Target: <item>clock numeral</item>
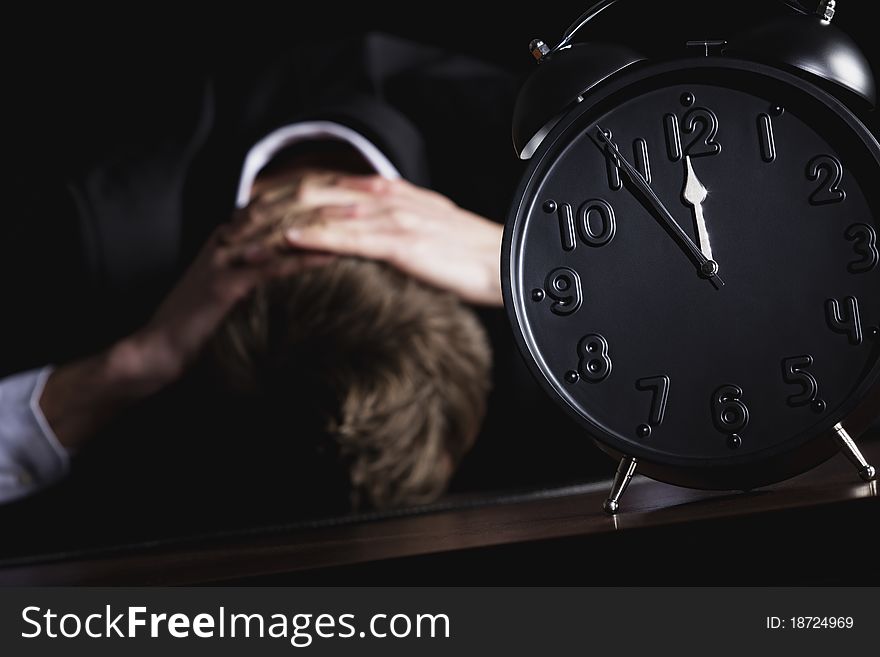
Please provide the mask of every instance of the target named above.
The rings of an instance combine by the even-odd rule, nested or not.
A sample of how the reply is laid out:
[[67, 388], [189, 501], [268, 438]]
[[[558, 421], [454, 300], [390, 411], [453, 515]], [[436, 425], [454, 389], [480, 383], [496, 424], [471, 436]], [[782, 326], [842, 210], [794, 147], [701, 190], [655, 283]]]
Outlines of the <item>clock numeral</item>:
[[[651, 172], [647, 141], [642, 138], [638, 138], [633, 141], [634, 165], [645, 180], [650, 184], [651, 180]], [[619, 191], [622, 187], [622, 181], [620, 175], [620, 166], [612, 154], [611, 150], [606, 146], [606, 156], [608, 171], [608, 179], [609, 187], [614, 191]], [[609, 131], [606, 132], [610, 139], [612, 133]]]
[[682, 158], [682, 149], [679, 125], [677, 115], [669, 113], [665, 115], [663, 119], [667, 146], [667, 152], [669, 159], [673, 162], [679, 162]]
[[652, 180], [650, 162], [647, 143], [643, 138], [637, 138], [633, 144], [635, 166], [649, 185]]
[[706, 108], [695, 108], [686, 114], [683, 121], [686, 134], [695, 134], [695, 137], [682, 153], [691, 157], [698, 157], [716, 155], [722, 151], [721, 144], [716, 141], [719, 125], [717, 115], [712, 111]]
[[801, 386], [802, 392], [787, 397], [787, 403], [793, 407], [805, 406], [817, 400], [819, 388], [817, 378], [807, 370], [813, 365], [814, 359], [809, 354], [785, 359], [782, 364], [784, 381], [790, 385]]
[[848, 240], [854, 242], [854, 252], [862, 258], [849, 263], [848, 272], [855, 274], [867, 273], [874, 270], [880, 261], [880, 254], [877, 247], [877, 235], [874, 228], [866, 224], [854, 224], [845, 230], [845, 235]]
[[847, 336], [851, 345], [857, 346], [863, 343], [863, 332], [860, 315], [858, 299], [851, 297], [847, 297], [842, 305], [837, 299], [830, 299], [826, 301], [826, 319], [831, 330]]
[[727, 384], [716, 390], [712, 397], [712, 407], [713, 421], [720, 432], [727, 434], [736, 434], [742, 431], [747, 427], [750, 417], [748, 408], [742, 400], [743, 390], [735, 385]]
[[[609, 188], [613, 191], [619, 191], [622, 187], [622, 182], [618, 165], [614, 157], [610, 148], [607, 145], [605, 149], [606, 157], [606, 164]], [[606, 134], [610, 140], [613, 136], [610, 131], [606, 131]], [[616, 148], [617, 147], [616, 143], [612, 142]]]
[[547, 294], [553, 301], [550, 308], [553, 313], [560, 316], [570, 316], [579, 310], [583, 301], [582, 284], [578, 273], [570, 268], [558, 268], [548, 274], [545, 281], [545, 289]]
[[609, 354], [609, 345], [606, 339], [598, 334], [592, 334], [584, 337], [578, 345], [578, 353], [580, 360], [578, 369], [582, 377], [593, 383], [599, 383], [605, 380], [611, 373], [613, 364]]
[[809, 202], [815, 206], [843, 202], [846, 198], [846, 193], [840, 186], [842, 182], [844, 170], [841, 161], [832, 155], [819, 155], [811, 160], [808, 164], [806, 174], [809, 180], [820, 183], [818, 188], [810, 195]]
[[776, 148], [771, 117], [767, 114], [761, 114], [758, 118], [758, 128], [760, 147], [762, 160], [766, 163], [771, 163], [775, 161], [776, 157]]
[[670, 386], [670, 378], [666, 375], [646, 378], [637, 381], [636, 388], [640, 391], [652, 393], [652, 400], [648, 424], [652, 427], [660, 426], [663, 422], [665, 415], [667, 405]]
[[684, 117], [682, 121], [685, 133], [694, 136], [690, 143], [684, 149], [682, 145], [681, 132], [677, 116], [671, 113], [665, 115], [663, 119], [667, 145], [667, 153], [671, 161], [676, 162], [681, 160], [683, 156], [698, 157], [716, 155], [722, 151], [722, 145], [716, 141], [719, 125], [718, 116], [710, 109], [702, 107], [690, 110]]
[[582, 242], [592, 247], [601, 247], [611, 242], [616, 234], [617, 227], [615, 213], [611, 205], [603, 199], [593, 199], [585, 202], [578, 210], [576, 219], [571, 204], [563, 203], [558, 206], [557, 213], [560, 231], [561, 245], [564, 251], [568, 252], [574, 250], [577, 246], [578, 234]]
[[575, 227], [572, 206], [567, 203], [563, 203], [558, 206], [558, 217], [561, 237], [562, 247], [564, 251], [570, 251], [576, 248], [576, 244]]
[[[583, 242], [593, 247], [599, 247], [608, 244], [614, 237], [616, 233], [616, 220], [614, 211], [610, 204], [601, 199], [594, 199], [584, 203], [578, 211], [578, 225], [580, 236]], [[591, 219], [595, 216], [601, 220], [601, 228], [598, 232], [593, 230], [593, 223]]]

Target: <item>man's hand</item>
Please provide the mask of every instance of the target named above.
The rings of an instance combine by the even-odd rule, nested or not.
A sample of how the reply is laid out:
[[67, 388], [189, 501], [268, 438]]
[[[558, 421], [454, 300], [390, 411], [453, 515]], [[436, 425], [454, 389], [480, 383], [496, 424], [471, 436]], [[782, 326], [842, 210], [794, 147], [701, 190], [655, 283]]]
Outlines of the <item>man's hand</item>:
[[[356, 256], [383, 261], [425, 282], [456, 294], [465, 301], [486, 306], [500, 306], [502, 302], [500, 275], [501, 226], [458, 207], [442, 195], [418, 187], [403, 180], [389, 180], [376, 176], [337, 176], [321, 194], [336, 194], [336, 203], [324, 206], [312, 213], [306, 222], [291, 226], [283, 235], [289, 245], [302, 250]], [[344, 197], [347, 205], [338, 204]]]
[[192, 362], [232, 308], [257, 286], [276, 278], [286, 277], [327, 260], [327, 255], [280, 252], [272, 243], [273, 237], [267, 236], [259, 240], [244, 241], [229, 238], [237, 228], [235, 224], [216, 230], [175, 287], [159, 308], [147, 326], [134, 337], [146, 352], [144, 360], [149, 363], [148, 372], [160, 385], [176, 379]]

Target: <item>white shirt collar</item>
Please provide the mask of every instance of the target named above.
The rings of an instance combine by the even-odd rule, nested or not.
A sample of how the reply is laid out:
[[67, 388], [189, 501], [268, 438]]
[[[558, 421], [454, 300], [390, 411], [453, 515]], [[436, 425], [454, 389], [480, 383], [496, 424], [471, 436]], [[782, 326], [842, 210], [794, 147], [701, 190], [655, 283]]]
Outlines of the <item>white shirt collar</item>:
[[308, 140], [336, 140], [346, 142], [359, 152], [378, 174], [389, 179], [399, 178], [400, 174], [388, 158], [373, 144], [362, 135], [352, 129], [337, 123], [328, 121], [309, 121], [289, 125], [276, 130], [262, 139], [250, 149], [245, 159], [236, 196], [236, 206], [240, 208], [245, 207], [249, 202], [254, 181], [259, 173], [279, 151], [297, 142]]

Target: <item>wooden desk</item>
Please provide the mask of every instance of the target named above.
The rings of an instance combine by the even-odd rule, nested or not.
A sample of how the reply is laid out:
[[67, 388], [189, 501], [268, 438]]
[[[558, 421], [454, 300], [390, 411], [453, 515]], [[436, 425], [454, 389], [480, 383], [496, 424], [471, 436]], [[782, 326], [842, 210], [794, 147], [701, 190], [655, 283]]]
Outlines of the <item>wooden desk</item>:
[[[623, 501], [622, 513], [612, 518], [600, 511], [610, 483], [605, 482], [546, 493], [542, 496], [363, 523], [247, 535], [124, 550], [116, 554], [0, 568], [0, 585], [174, 585], [212, 583], [530, 584], [843, 584], [880, 583], [880, 567], [872, 537], [880, 509], [876, 482], [864, 484], [841, 455], [817, 469], [773, 487], [743, 495], [686, 490], [636, 477]], [[880, 440], [861, 442], [868, 461], [880, 466]]]

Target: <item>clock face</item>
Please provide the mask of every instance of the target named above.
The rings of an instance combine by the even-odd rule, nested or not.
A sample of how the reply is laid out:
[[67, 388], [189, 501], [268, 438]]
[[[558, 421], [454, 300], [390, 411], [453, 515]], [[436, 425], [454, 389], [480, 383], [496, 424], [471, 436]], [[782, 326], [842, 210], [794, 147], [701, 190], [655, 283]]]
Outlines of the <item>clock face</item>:
[[843, 421], [877, 378], [880, 353], [880, 246], [877, 242], [880, 181], [877, 146], [870, 134], [836, 101], [796, 78], [758, 65], [711, 59], [650, 68], [615, 83], [598, 97], [587, 97], [549, 136], [534, 159], [507, 227], [505, 298], [524, 354], [543, 384], [585, 427], [588, 433], [615, 452], [673, 469], [733, 467], [747, 472], [749, 465], [782, 457], [826, 436], [835, 423]]

